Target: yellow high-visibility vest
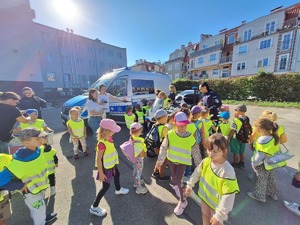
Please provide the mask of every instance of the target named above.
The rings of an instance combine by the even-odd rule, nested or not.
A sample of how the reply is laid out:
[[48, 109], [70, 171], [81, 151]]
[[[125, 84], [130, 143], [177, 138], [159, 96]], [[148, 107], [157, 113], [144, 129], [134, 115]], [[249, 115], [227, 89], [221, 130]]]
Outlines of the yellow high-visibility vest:
[[105, 169], [109, 169], [113, 168], [116, 164], [119, 164], [119, 159], [118, 154], [115, 148], [114, 144], [108, 141], [103, 140], [99, 140], [97, 145], [98, 147], [99, 143], [103, 143], [106, 147], [106, 148], [103, 155], [103, 165]]
[[37, 119], [35, 123], [31, 124], [25, 123], [20, 123], [21, 130], [23, 130], [28, 127], [35, 127], [41, 130], [43, 130], [43, 126], [44, 120], [40, 119]]
[[195, 138], [192, 133], [189, 136], [185, 137], [181, 137], [174, 131], [176, 130], [170, 130], [172, 131], [168, 131], [168, 135], [169, 146], [167, 152], [167, 156], [168, 160], [174, 163], [177, 163], [185, 165], [192, 165], [192, 158], [191, 153], [192, 147], [195, 143], [196, 142]]
[[131, 124], [134, 123], [135, 117], [135, 115], [133, 114], [130, 116], [125, 113], [124, 118], [125, 116], [125, 122], [128, 129], [130, 129]]
[[78, 138], [82, 138], [84, 135], [84, 120], [81, 119], [80, 121], [74, 121], [70, 119], [70, 120], [67, 121], [67, 125], [69, 125], [69, 127], [70, 127], [72, 131], [75, 136], [78, 136]]
[[[1, 153], [0, 156], [0, 172], [10, 163], [12, 159], [12, 155], [4, 154]], [[1, 190], [0, 192], [0, 203], [4, 198], [5, 197], [1, 194]]]
[[219, 126], [221, 134], [225, 136], [229, 136], [231, 130], [229, 121], [228, 123], [220, 123]]
[[[54, 161], [54, 157], [56, 154], [56, 150], [52, 148], [50, 151], [46, 152], [44, 152], [44, 157], [47, 164], [48, 175], [55, 173], [55, 168], [56, 166]], [[44, 148], [44, 146], [41, 146], [41, 148]]]
[[43, 150], [43, 149], [39, 147], [36, 151], [39, 153], [39, 156], [33, 160], [26, 162], [18, 160], [14, 158], [13, 159], [6, 167], [7, 169], [24, 183], [27, 183], [27, 187], [29, 191], [33, 194], [36, 194], [48, 188], [49, 185], [48, 180], [48, 176], [47, 165], [44, 157]]
[[202, 201], [204, 201], [212, 210], [216, 210], [216, 209], [220, 202], [222, 196], [235, 193], [239, 193], [239, 188], [236, 177], [235, 179], [222, 178], [217, 176], [211, 168], [211, 159], [212, 158], [208, 157], [203, 160], [202, 164], [202, 168], [200, 176], [199, 187], [198, 194]]
[[143, 124], [144, 122], [144, 113], [141, 111], [136, 111], [136, 113], [138, 116], [138, 123]]

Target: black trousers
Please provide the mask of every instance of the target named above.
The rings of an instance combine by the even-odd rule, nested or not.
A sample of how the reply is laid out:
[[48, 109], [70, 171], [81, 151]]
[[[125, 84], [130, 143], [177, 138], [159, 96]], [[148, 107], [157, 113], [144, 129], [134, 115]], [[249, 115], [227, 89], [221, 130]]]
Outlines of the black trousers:
[[[104, 195], [108, 190], [110, 187], [110, 183], [104, 182], [103, 183], [102, 190], [101, 188], [97, 195], [94, 201], [93, 206], [94, 207], [98, 207], [98, 206], [100, 202], [100, 201]], [[117, 191], [120, 190], [121, 186], [120, 188], [120, 175], [119, 171], [117, 167], [115, 167], [114, 181], [115, 187], [115, 188]]]
[[55, 186], [56, 182], [55, 173], [48, 175], [49, 183], [50, 183], [50, 187]]

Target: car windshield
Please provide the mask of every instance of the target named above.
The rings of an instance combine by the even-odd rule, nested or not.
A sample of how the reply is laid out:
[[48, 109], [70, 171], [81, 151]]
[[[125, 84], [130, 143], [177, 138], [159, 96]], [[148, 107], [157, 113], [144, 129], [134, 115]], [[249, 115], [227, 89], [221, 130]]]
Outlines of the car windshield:
[[182, 95], [194, 93], [194, 90], [186, 90], [184, 91], [183, 91], [179, 94]]
[[103, 84], [107, 87], [109, 87], [109, 84], [110, 86], [112, 80], [111, 79], [107, 79], [99, 78], [96, 82], [92, 84], [84, 94], [84, 95], [88, 95], [88, 90], [92, 89], [93, 88], [98, 90], [99, 86], [102, 84]]

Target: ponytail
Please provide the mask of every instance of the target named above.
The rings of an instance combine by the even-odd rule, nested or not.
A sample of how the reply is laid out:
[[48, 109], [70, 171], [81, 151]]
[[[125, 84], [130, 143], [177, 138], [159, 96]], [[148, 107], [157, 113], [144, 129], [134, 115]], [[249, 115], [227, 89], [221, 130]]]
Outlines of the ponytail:
[[278, 145], [280, 140], [279, 136], [278, 135], [277, 131], [279, 127], [278, 127], [277, 123], [273, 122], [273, 129], [271, 130], [271, 134], [273, 137], [275, 141], [275, 145]]

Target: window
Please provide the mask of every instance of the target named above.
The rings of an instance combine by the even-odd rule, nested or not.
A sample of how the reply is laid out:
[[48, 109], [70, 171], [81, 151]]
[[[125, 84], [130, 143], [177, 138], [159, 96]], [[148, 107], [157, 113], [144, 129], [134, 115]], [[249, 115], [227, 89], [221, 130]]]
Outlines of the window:
[[238, 63], [237, 66], [237, 70], [245, 70], [246, 68], [246, 63], [244, 62], [240, 62], [242, 63]]
[[139, 95], [150, 94], [154, 94], [154, 81], [152, 80], [133, 79], [132, 79], [131, 84], [132, 82], [132, 91], [133, 95]]
[[77, 66], [79, 65], [83, 65], [83, 62], [82, 58], [76, 58], [76, 62]]
[[63, 64], [68, 65], [69, 63], [69, 57], [67, 56], [62, 56], [62, 60]]
[[230, 44], [234, 43], [234, 38], [235, 40], [234, 35], [230, 35], [229, 37], [228, 35], [228, 39], [227, 43]]
[[168, 67], [168, 71], [171, 71], [172, 69], [172, 64], [169, 64]]
[[181, 57], [183, 55], [181, 51], [179, 54], [178, 52], [178, 57]]
[[215, 75], [219, 75], [219, 69], [213, 69], [212, 75], [217, 76]]
[[179, 70], [180, 68], [179, 62], [175, 63], [175, 70]]
[[244, 41], [249, 41], [251, 39], [252, 35], [252, 30], [250, 29], [244, 31], [244, 36], [243, 37]]
[[202, 64], [204, 62], [204, 58], [203, 57], [199, 57], [198, 60], [198, 64]]
[[55, 73], [47, 73], [47, 80], [50, 81], [56, 81], [56, 77]]
[[98, 49], [99, 55], [102, 55], [103, 51], [103, 50], [104, 49], [100, 48]]
[[113, 57], [113, 51], [111, 50], [110, 49], [108, 53], [110, 57]]
[[95, 64], [94, 60], [89, 60], [89, 67], [94, 68], [95, 66]]
[[243, 45], [244, 46], [240, 46], [238, 49], [238, 54], [243, 54], [248, 52], [248, 45]]
[[260, 49], [263, 49], [271, 47], [271, 39], [266, 39], [268, 40], [264, 40], [260, 42]]
[[216, 59], [216, 54], [211, 54], [210, 57], [210, 61], [215, 61]]
[[270, 34], [275, 31], [275, 21], [273, 21], [266, 24], [266, 26], [265, 31], [266, 29], [267, 34]]
[[279, 60], [279, 70], [287, 70], [288, 59], [288, 55], [280, 55]]
[[127, 76], [123, 76], [115, 79], [111, 84], [107, 90], [107, 92], [111, 94], [119, 97], [120, 96], [127, 96], [128, 78]]
[[48, 39], [47, 34], [48, 33], [42, 32], [41, 34], [43, 42], [47, 42]]
[[68, 73], [64, 74], [64, 80], [65, 82], [69, 82], [73, 79], [72, 78], [71, 74], [66, 74]]
[[95, 49], [91, 46], [88, 46], [88, 52], [93, 52], [94, 50]]
[[53, 53], [45, 52], [44, 55], [44, 60], [47, 62], [54, 62], [54, 60]]
[[287, 33], [289, 34], [284, 34], [282, 39], [282, 43], [281, 50], [286, 50], [290, 49], [291, 39], [291, 33]]
[[209, 45], [205, 44], [201, 47], [204, 49], [208, 48], [208, 46]]
[[191, 69], [195, 68], [194, 67], [194, 60], [191, 60], [190, 66], [191, 64]]
[[100, 61], [99, 65], [100, 69], [102, 69], [103, 71], [105, 64], [104, 66], [104, 62]]
[[87, 75], [80, 75], [81, 77], [81, 82], [86, 83], [87, 83], [88, 80]]
[[223, 67], [222, 73], [221, 77], [230, 77], [230, 71], [229, 67]]
[[257, 62], [257, 67], [267, 67], [269, 64], [269, 58], [262, 58], [264, 59], [259, 59]]
[[175, 73], [175, 79], [180, 78], [180, 77], [179, 73]]
[[216, 40], [218, 41], [215, 41], [215, 45], [220, 45], [220, 40]]

